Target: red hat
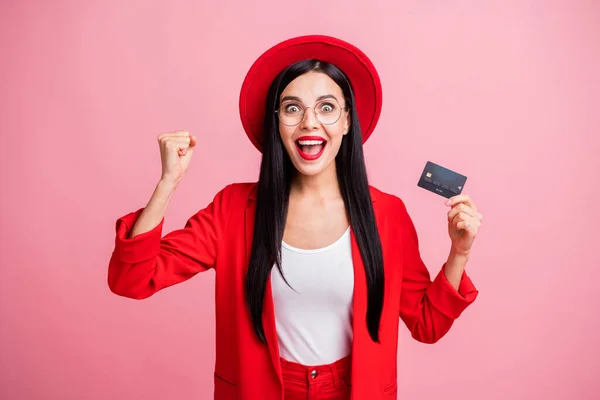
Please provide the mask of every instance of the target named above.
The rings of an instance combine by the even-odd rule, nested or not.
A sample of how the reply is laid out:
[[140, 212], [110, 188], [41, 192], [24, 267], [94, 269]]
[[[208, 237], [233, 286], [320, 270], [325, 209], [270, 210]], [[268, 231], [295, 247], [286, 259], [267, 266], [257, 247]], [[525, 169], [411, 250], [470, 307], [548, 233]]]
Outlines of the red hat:
[[320, 35], [308, 35], [288, 39], [274, 46], [262, 54], [254, 63], [249, 70], [242, 85], [239, 102], [239, 107], [242, 124], [249, 138], [256, 148], [262, 152], [265, 107], [267, 94], [272, 82], [281, 71], [295, 62], [307, 59], [317, 59], [334, 64], [344, 72], [350, 81], [354, 90], [355, 104], [362, 130], [363, 143], [369, 138], [377, 123], [380, 115], [382, 102], [382, 88], [378, 74], [372, 62], [361, 50], [349, 43], [333, 37]]

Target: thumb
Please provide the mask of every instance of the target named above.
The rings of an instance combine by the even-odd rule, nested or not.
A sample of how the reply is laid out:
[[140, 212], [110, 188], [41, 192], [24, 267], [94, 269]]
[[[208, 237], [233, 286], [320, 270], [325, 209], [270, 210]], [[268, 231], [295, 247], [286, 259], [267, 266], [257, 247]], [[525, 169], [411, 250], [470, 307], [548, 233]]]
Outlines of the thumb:
[[197, 140], [195, 136], [191, 136], [190, 139], [190, 144], [188, 150], [189, 151], [193, 151], [195, 147], [197, 144]]

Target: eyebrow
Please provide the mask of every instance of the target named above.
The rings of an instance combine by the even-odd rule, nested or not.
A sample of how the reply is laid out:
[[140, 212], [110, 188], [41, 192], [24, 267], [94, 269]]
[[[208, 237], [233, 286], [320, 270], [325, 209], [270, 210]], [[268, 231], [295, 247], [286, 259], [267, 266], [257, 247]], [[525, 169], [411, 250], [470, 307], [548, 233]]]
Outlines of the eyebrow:
[[[285, 102], [286, 101], [296, 101], [302, 103], [303, 103], [301, 99], [299, 97], [295, 96], [286, 96], [281, 99], [281, 103]], [[322, 100], [330, 98], [335, 100], [338, 101], [336, 97], [334, 95], [330, 94], [326, 94], [319, 97], [318, 97], [316, 101], [318, 102]]]

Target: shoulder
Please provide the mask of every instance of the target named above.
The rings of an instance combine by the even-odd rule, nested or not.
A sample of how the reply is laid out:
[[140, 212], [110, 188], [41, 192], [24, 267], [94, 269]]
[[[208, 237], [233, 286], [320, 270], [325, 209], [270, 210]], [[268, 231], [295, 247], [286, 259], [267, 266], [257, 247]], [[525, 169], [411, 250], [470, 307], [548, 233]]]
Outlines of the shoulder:
[[256, 182], [235, 182], [227, 185], [223, 188], [216, 194], [215, 199], [223, 202], [235, 204], [246, 203], [249, 199], [253, 197], [258, 183]]
[[388, 193], [371, 186], [370, 189], [372, 197], [374, 206], [382, 219], [390, 222], [394, 229], [399, 229], [401, 233], [406, 232], [410, 232], [414, 237], [416, 233], [412, 219], [402, 198], [396, 195]]
[[371, 185], [369, 186], [372, 200], [376, 207], [381, 210], [386, 212], [397, 213], [402, 213], [406, 212], [406, 207], [404, 201], [398, 196], [384, 191]]

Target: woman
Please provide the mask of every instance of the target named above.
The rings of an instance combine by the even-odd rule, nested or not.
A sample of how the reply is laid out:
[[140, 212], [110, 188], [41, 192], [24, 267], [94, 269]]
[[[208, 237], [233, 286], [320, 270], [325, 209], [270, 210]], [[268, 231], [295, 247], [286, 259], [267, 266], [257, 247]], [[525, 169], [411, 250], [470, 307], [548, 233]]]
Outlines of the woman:
[[108, 271], [108, 285], [115, 294], [140, 299], [212, 268], [216, 271], [216, 330], [215, 399], [396, 399], [398, 325], [401, 318], [416, 340], [432, 344], [441, 338], [478, 293], [464, 270], [482, 216], [466, 194], [452, 197], [447, 220], [452, 250], [433, 282], [420, 256], [416, 231], [402, 200], [368, 185], [362, 146], [375, 127], [381, 109], [381, 85], [373, 64], [359, 49], [339, 39], [323, 36], [304, 36], [282, 42], [265, 52], [251, 67], [241, 88], [240, 112], [244, 128], [253, 144], [263, 153], [258, 183], [234, 183], [221, 190], [210, 204], [189, 219], [184, 228], [161, 237], [166, 206], [188, 167], [198, 139], [183, 130], [159, 135], [163, 172], [148, 206], [118, 219], [116, 226], [116, 243]]

